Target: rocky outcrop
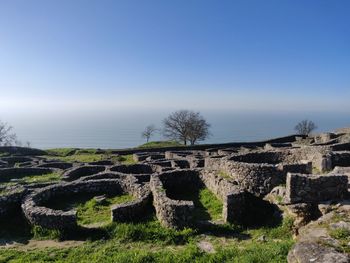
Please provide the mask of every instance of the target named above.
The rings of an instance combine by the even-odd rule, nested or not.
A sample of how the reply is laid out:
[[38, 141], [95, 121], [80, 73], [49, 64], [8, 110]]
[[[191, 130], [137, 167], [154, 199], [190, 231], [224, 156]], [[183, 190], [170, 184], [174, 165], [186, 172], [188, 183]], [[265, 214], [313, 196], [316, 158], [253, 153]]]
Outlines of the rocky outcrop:
[[301, 242], [295, 245], [290, 251], [288, 255], [288, 263], [308, 263], [312, 262], [323, 263], [349, 263], [350, 259], [348, 255], [343, 254], [330, 247], [326, 247], [317, 243]]

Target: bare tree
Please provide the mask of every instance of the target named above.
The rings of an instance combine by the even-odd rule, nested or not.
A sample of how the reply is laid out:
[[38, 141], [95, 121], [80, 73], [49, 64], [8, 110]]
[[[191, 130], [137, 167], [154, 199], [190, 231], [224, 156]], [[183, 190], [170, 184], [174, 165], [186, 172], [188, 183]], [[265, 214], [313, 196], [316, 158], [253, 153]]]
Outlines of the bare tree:
[[206, 139], [209, 135], [209, 129], [210, 125], [206, 121], [200, 114], [199, 112], [195, 112], [187, 110], [181, 110], [174, 112], [162, 121], [164, 126], [163, 132], [164, 136], [173, 140], [182, 141], [185, 146], [188, 142], [192, 145], [198, 141]]
[[145, 138], [148, 143], [149, 141], [149, 140], [154, 134], [158, 129], [154, 126], [156, 125], [150, 124], [152, 125], [148, 125], [142, 133], [142, 138]]
[[205, 119], [201, 116], [199, 112], [190, 112], [188, 123], [189, 128], [188, 131], [188, 139], [191, 145], [193, 145], [198, 141], [204, 140], [209, 136], [209, 132], [210, 124], [207, 123]]
[[302, 121], [298, 123], [295, 127], [295, 129], [298, 133], [299, 134], [304, 135], [308, 135], [317, 128], [316, 124], [314, 122], [307, 120], [302, 120]]
[[9, 146], [17, 142], [17, 138], [15, 133], [12, 132], [13, 129], [14, 128], [6, 123], [0, 121], [0, 146]]

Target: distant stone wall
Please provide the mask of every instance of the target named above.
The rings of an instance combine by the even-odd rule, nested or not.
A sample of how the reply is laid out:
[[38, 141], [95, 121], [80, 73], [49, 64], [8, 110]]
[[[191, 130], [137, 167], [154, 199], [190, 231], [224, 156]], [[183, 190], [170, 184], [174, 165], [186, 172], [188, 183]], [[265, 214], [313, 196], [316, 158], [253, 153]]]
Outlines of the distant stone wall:
[[350, 151], [342, 151], [340, 152], [332, 152], [330, 156], [331, 156], [331, 158], [332, 168], [334, 168], [336, 166], [346, 167], [350, 166]]
[[84, 181], [93, 180], [110, 179], [124, 179], [127, 175], [121, 173], [115, 172], [102, 172], [100, 173], [99, 173], [92, 175], [82, 177], [81, 176], [79, 180]]
[[36, 159], [28, 157], [22, 156], [10, 156], [8, 157], [4, 157], [0, 158], [1, 161], [3, 161], [7, 162], [9, 166], [12, 166], [16, 164], [16, 163], [31, 162], [35, 160], [36, 160]]
[[133, 154], [133, 160], [136, 162], [149, 161], [163, 159], [165, 158], [165, 154], [164, 153], [156, 152], [138, 152]]
[[308, 175], [288, 173], [287, 177], [286, 188], [286, 202], [291, 203], [315, 203], [323, 201], [343, 199], [346, 195], [348, 191], [347, 189], [348, 183], [348, 177], [343, 175]]
[[85, 176], [93, 175], [104, 171], [106, 170], [106, 167], [105, 166], [97, 165], [85, 165], [87, 166], [83, 166], [75, 167], [64, 172], [64, 173], [62, 176], [62, 177], [64, 181], [73, 181]]
[[1, 168], [0, 171], [0, 182], [9, 181], [7, 180], [16, 179], [23, 178], [23, 177], [35, 175], [41, 175], [45, 174], [52, 173], [54, 170], [50, 168], [44, 168], [28, 167], [22, 168]]
[[240, 149], [238, 148], [228, 148], [224, 149], [219, 149], [218, 152], [219, 157], [221, 155], [223, 156], [232, 154], [237, 153], [238, 153]]
[[62, 162], [48, 162], [50, 163], [45, 163], [37, 165], [37, 167], [48, 168], [52, 168], [61, 169], [63, 170], [68, 169], [73, 167], [73, 164], [72, 163]]
[[32, 156], [36, 156], [45, 155], [48, 153], [46, 152], [38, 149], [25, 147], [11, 146], [0, 146], [0, 153], [7, 153], [13, 155], [17, 155]]
[[186, 159], [188, 160], [190, 168], [200, 168], [204, 167], [205, 161], [204, 156], [199, 156], [193, 155], [195, 156], [187, 156]]
[[120, 165], [114, 166], [110, 168], [110, 171], [118, 172], [126, 174], [151, 174], [154, 172], [153, 167], [147, 164], [134, 164], [132, 165]]
[[190, 168], [190, 164], [188, 160], [184, 159], [183, 160], [179, 159], [174, 159], [176, 160], [171, 160], [171, 166], [174, 168], [186, 169]]

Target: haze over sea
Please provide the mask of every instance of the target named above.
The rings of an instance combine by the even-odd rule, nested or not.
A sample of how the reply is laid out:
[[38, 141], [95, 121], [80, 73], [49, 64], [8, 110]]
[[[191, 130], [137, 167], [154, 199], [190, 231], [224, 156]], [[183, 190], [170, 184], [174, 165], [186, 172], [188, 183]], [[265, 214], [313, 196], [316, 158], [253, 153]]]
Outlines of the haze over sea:
[[[202, 143], [220, 143], [238, 141], [254, 141], [292, 134], [294, 126], [303, 119], [313, 120], [320, 128], [315, 132], [328, 131], [350, 125], [350, 62], [350, 15], [350, 1], [336, 1], [316, 0], [304, 1], [280, 0], [260, 1], [157, 1], [83, 1], [79, 0], [41, 1], [0, 1], [0, 121], [11, 124], [22, 142], [30, 141], [33, 147], [43, 148], [62, 147], [85, 147], [118, 148], [137, 146], [145, 142], [140, 135], [145, 126], [153, 123], [158, 126], [171, 112], [182, 109], [199, 111], [211, 125], [212, 136]], [[159, 134], [151, 140], [162, 140]]]
[[[100, 111], [69, 114], [56, 113], [36, 115], [14, 114], [8, 114], [6, 118], [13, 126], [20, 140], [24, 142], [29, 141], [33, 147], [42, 148], [71, 147], [88, 148], [124, 148], [138, 146], [146, 141], [139, 136], [146, 126], [152, 123], [161, 128], [162, 119], [172, 112], [165, 110], [160, 111], [150, 110], [126, 110], [122, 111]], [[293, 128], [297, 122], [305, 118], [312, 119], [319, 127], [317, 132], [333, 130], [340, 127], [350, 126], [350, 118], [348, 114], [339, 112], [333, 113], [315, 112], [306, 114], [299, 112], [244, 111], [224, 110], [202, 110], [201, 112], [211, 125], [212, 136], [202, 143], [221, 143], [239, 141], [255, 141], [293, 134]], [[151, 140], [158, 140], [165, 139], [158, 133]]]

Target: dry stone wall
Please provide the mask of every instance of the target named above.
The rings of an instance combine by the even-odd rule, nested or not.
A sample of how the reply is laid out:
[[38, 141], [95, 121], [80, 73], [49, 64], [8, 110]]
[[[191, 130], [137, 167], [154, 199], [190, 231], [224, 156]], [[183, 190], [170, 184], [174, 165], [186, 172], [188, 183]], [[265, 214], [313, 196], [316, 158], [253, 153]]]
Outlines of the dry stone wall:
[[75, 167], [64, 172], [64, 173], [62, 176], [62, 177], [64, 181], [73, 181], [85, 176], [93, 175], [104, 171], [106, 170], [106, 167], [105, 166], [97, 165], [87, 165], [83, 166]]
[[287, 177], [286, 190], [286, 202], [291, 203], [316, 203], [324, 201], [332, 200], [336, 200], [343, 199], [347, 195], [348, 177], [344, 175], [309, 175], [288, 173]]
[[[175, 171], [167, 172], [159, 174], [152, 174], [150, 182], [150, 186], [153, 196], [153, 204], [155, 208], [157, 217], [161, 224], [167, 227], [180, 229], [189, 226], [193, 224], [193, 217], [194, 203], [191, 201], [177, 200], [169, 198], [167, 190], [179, 190], [173, 188], [181, 188], [185, 186], [190, 186], [194, 187], [200, 183], [198, 170], [177, 170]], [[171, 189], [167, 188], [171, 186]]]

